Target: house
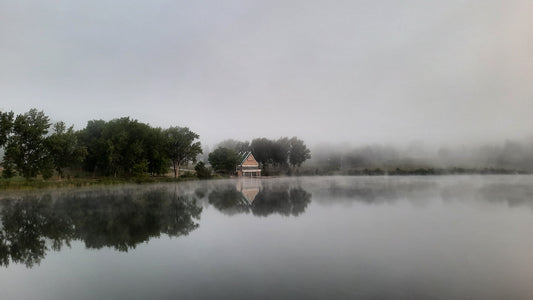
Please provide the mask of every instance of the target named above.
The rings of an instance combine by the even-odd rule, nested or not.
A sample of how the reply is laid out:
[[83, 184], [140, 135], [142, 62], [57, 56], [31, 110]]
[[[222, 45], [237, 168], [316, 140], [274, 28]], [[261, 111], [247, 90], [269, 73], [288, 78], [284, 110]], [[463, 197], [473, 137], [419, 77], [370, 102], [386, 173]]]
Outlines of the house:
[[242, 177], [257, 177], [261, 176], [261, 169], [259, 168], [259, 164], [256, 160], [253, 155], [250, 151], [245, 151], [247, 152], [243, 152], [239, 153], [240, 159], [239, 158], [240, 163], [236, 166], [236, 170], [237, 176]]

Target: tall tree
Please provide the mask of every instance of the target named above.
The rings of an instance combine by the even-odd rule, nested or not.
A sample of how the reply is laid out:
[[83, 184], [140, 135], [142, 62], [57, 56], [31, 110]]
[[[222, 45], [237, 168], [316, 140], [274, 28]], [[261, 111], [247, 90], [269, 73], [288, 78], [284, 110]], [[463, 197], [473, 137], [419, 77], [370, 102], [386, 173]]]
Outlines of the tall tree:
[[147, 138], [145, 145], [145, 153], [149, 164], [148, 168], [148, 172], [154, 175], [159, 175], [164, 174], [168, 172], [169, 162], [167, 151], [166, 138], [164, 132], [161, 128], [151, 128], [150, 133]]
[[257, 161], [263, 165], [264, 166], [272, 161], [272, 148], [273, 142], [270, 140], [266, 138], [257, 138], [253, 140], [252, 139], [251, 146], [252, 152]]
[[3, 147], [7, 142], [13, 126], [14, 113], [12, 111], [8, 112], [1, 112], [0, 110], [0, 147]]
[[[9, 138], [12, 131], [14, 116], [13, 112], [0, 112], [0, 148], [3, 148], [6, 144]], [[0, 157], [0, 162], [2, 163], [3, 169], [2, 175], [7, 178], [12, 177], [14, 174], [13, 168], [13, 164], [8, 161], [4, 161], [4, 157]]]
[[88, 122], [86, 127], [78, 133], [79, 140], [81, 145], [87, 148], [87, 154], [83, 163], [84, 170], [93, 172], [93, 178], [99, 172], [106, 174], [108, 165], [107, 144], [103, 135], [103, 131], [107, 123], [105, 120], [92, 120]]
[[271, 159], [272, 163], [277, 165], [280, 166], [287, 166], [289, 153], [290, 149], [290, 140], [286, 137], [282, 137], [275, 141], [272, 141]]
[[146, 150], [146, 146], [148, 138], [151, 132], [149, 125], [133, 120], [128, 117], [111, 120], [106, 125], [103, 131], [103, 135], [107, 144], [109, 168], [115, 177], [120, 174], [128, 176], [133, 175], [140, 175], [148, 171], [148, 162]]
[[25, 178], [36, 177], [40, 170], [46, 167], [48, 163], [47, 161], [48, 155], [45, 143], [45, 137], [50, 126], [49, 119], [43, 112], [33, 109], [22, 115], [17, 115], [13, 125], [13, 133], [8, 139], [5, 156], [6, 161], [15, 165]]
[[296, 137], [294, 137], [290, 139], [290, 143], [289, 162], [293, 167], [298, 166], [299, 166], [306, 160], [311, 158], [311, 154], [309, 149], [307, 147], [302, 140], [300, 140]]
[[66, 129], [64, 122], [59, 122], [53, 125], [53, 133], [47, 138], [46, 142], [52, 164], [54, 168], [58, 173], [60, 180], [62, 176], [64, 167], [65, 168], [81, 162], [87, 154], [87, 149], [79, 144], [78, 137], [74, 131], [72, 126]]
[[168, 155], [172, 163], [175, 178], [179, 176], [179, 170], [180, 166], [190, 161], [195, 162], [198, 155], [202, 153], [201, 145], [199, 141], [194, 141], [199, 138], [199, 135], [191, 131], [186, 127], [171, 127], [165, 130], [168, 146]]

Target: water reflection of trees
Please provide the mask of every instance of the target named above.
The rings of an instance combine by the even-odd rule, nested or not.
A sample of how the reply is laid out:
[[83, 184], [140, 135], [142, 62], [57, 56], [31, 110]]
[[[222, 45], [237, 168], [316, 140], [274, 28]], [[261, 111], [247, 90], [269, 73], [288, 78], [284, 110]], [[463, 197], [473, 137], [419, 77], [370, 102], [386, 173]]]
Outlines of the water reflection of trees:
[[530, 184], [505, 184], [499, 183], [484, 186], [480, 190], [480, 194], [482, 198], [486, 199], [491, 202], [495, 203], [502, 202], [506, 203], [509, 207], [528, 206], [533, 210], [533, 186]]
[[240, 213], [249, 213], [251, 208], [249, 203], [245, 198], [243, 194], [236, 189], [235, 186], [227, 186], [218, 188], [209, 193], [208, 198], [209, 203], [222, 212], [229, 215], [232, 215]]
[[250, 194], [239, 190], [233, 185], [218, 187], [211, 192], [208, 196], [209, 203], [223, 213], [230, 215], [241, 213], [251, 213], [257, 216], [266, 216], [277, 213], [286, 216], [297, 216], [303, 213], [311, 201], [311, 194], [300, 187], [291, 187], [287, 185], [280, 185], [264, 186], [260, 188], [253, 198], [249, 196]]
[[0, 264], [7, 266], [10, 262], [23, 263], [29, 267], [39, 263], [49, 250], [60, 250], [64, 245], [69, 246], [72, 240], [82, 240], [88, 248], [110, 247], [120, 251], [127, 251], [146, 241], [164, 234], [173, 237], [185, 235], [199, 227], [195, 220], [199, 220], [202, 209], [196, 203], [193, 195], [182, 195], [163, 189], [153, 189], [139, 194], [132, 191], [121, 191], [64, 195], [55, 199], [50, 195], [25, 197], [21, 199], [6, 199], [2, 201], [0, 237]]

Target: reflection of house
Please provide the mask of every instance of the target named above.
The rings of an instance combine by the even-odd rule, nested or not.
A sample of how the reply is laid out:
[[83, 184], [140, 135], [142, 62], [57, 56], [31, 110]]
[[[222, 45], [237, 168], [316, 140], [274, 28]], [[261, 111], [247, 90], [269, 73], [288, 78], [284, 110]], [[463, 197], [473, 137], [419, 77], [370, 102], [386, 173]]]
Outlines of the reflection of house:
[[248, 204], [252, 203], [259, 192], [260, 191], [261, 183], [259, 180], [254, 180], [250, 181], [246, 180], [244, 181], [239, 181], [236, 186], [237, 191], [239, 191]]
[[240, 177], [243, 176], [255, 177], [256, 176], [261, 176], [261, 169], [259, 168], [259, 164], [254, 157], [250, 151], [246, 151], [248, 152], [241, 152], [240, 155], [240, 161], [236, 168], [237, 175]]

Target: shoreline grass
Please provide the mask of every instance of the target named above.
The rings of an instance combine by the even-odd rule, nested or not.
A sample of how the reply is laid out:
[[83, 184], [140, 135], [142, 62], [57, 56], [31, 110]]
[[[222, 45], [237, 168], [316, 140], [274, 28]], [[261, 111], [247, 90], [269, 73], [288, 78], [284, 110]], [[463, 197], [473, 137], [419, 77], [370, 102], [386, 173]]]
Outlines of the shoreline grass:
[[[190, 176], [178, 177], [180, 178], [168, 177], [162, 177], [120, 178], [108, 177], [86, 178], [54, 179], [50, 179], [46, 180], [42, 179], [31, 179], [27, 180], [23, 178], [0, 179], [0, 191], [31, 190], [38, 189], [61, 188], [70, 188], [105, 185], [141, 184], [162, 183], [181, 182], [195, 180], [201, 180], [196, 177]], [[219, 177], [213, 177], [214, 180]]]

